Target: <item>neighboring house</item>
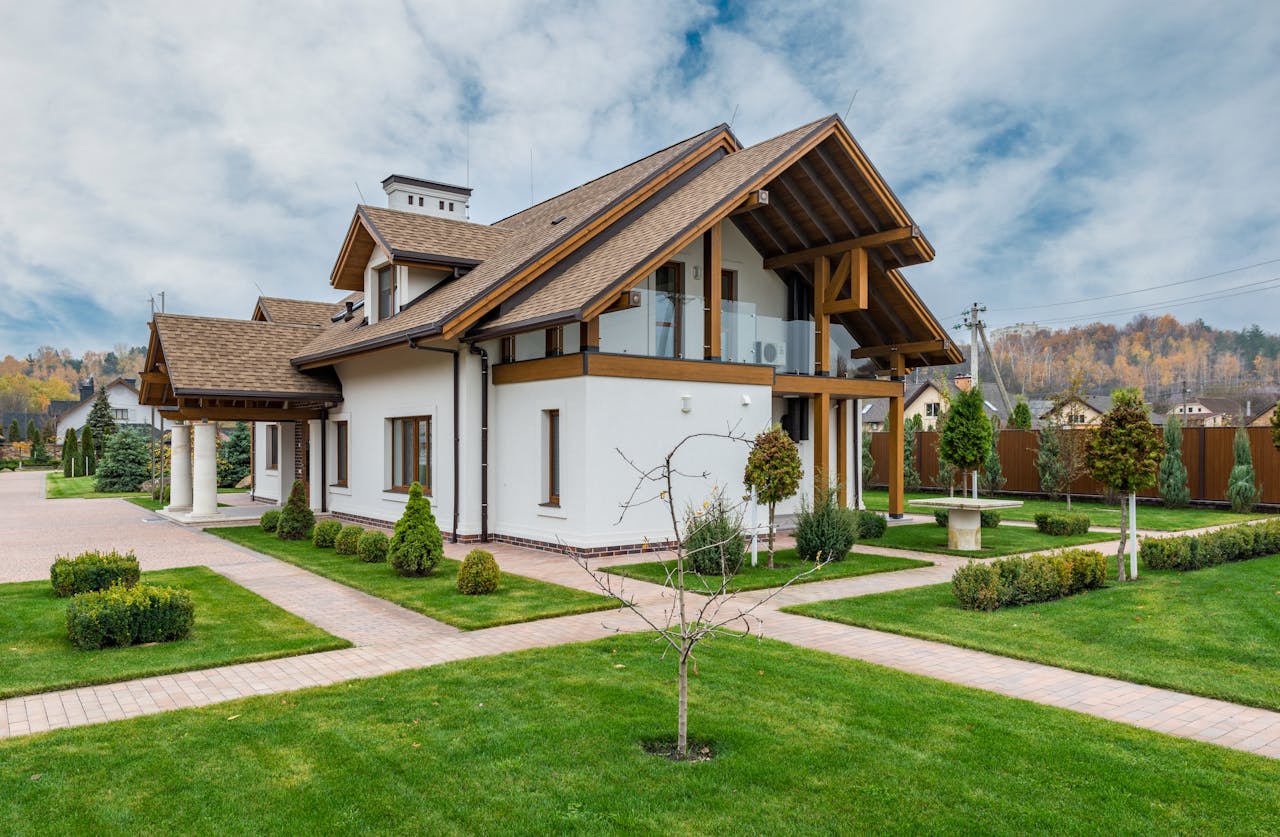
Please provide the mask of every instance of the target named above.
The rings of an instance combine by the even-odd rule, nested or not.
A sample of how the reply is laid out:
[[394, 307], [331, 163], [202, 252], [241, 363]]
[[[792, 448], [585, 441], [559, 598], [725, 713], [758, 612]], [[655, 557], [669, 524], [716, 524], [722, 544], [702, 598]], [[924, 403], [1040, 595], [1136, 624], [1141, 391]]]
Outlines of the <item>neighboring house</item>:
[[1034, 416], [1037, 416], [1042, 424], [1049, 423], [1068, 429], [1074, 429], [1097, 426], [1100, 422], [1102, 417], [1111, 407], [1111, 396], [1086, 396], [1084, 397], [1072, 397], [1056, 407], [1053, 402], [1038, 400], [1029, 404], [1032, 408]]
[[1261, 412], [1255, 416], [1247, 416], [1247, 426], [1254, 427], [1270, 427], [1279, 402], [1273, 402]]
[[[937, 382], [931, 381], [920, 383], [909, 389], [904, 402], [904, 419], [909, 420], [918, 415], [921, 419], [923, 431], [936, 430], [938, 420], [961, 390], [968, 390], [970, 378], [962, 374], [947, 384], [947, 394], [945, 398]], [[862, 421], [866, 430], [876, 432], [885, 431], [889, 404], [888, 399], [874, 399], [862, 404]], [[1007, 426], [1008, 418], [1004, 409], [984, 397], [984, 404], [988, 417], [1000, 427]]]
[[[683, 474], [675, 485], [679, 503], [700, 502], [716, 488], [740, 498], [748, 438], [779, 421], [798, 442], [810, 496], [817, 485], [857, 486], [860, 400], [885, 397], [900, 429], [908, 369], [957, 363], [963, 358], [899, 270], [933, 259], [933, 249], [838, 117], [831, 116], [745, 149], [723, 124], [487, 226], [466, 220], [470, 189], [395, 176], [383, 181], [390, 207], [357, 206], [328, 283], [349, 296], [329, 303], [261, 298], [250, 320], [156, 314], [142, 380], [142, 401], [173, 419], [173, 516], [188, 521], [215, 518], [213, 421], [254, 420], [254, 495], [278, 501], [301, 479], [313, 508], [341, 519], [385, 525], [401, 516], [410, 483], [422, 483], [443, 531], [458, 541], [489, 540], [595, 554], [639, 551], [671, 538], [671, 524], [660, 502], [645, 502], [621, 514], [644, 470], [692, 434], [734, 434], [738, 439], [692, 437], [675, 463]], [[856, 378], [834, 374], [871, 360], [880, 376]], [[903, 513], [901, 467], [891, 485], [890, 512]], [[902, 451], [900, 432], [891, 446], [890, 467]], [[798, 497], [779, 508], [784, 515], [798, 508]], [[637, 500], [658, 494], [644, 484]]]
[[1166, 415], [1178, 417], [1184, 426], [1193, 427], [1197, 426], [1212, 427], [1234, 426], [1238, 424], [1244, 408], [1240, 402], [1231, 398], [1202, 396], [1173, 406]]
[[[118, 377], [105, 385], [108, 399], [117, 425], [133, 427], [146, 434], [150, 428], [155, 435], [161, 431], [162, 420], [158, 411], [149, 406], [142, 406], [139, 402], [139, 392], [136, 379]], [[80, 385], [80, 401], [71, 404], [57, 414], [56, 436], [59, 441], [63, 439], [68, 428], [73, 429], [79, 434], [86, 423], [97, 395], [92, 379], [89, 383]]]

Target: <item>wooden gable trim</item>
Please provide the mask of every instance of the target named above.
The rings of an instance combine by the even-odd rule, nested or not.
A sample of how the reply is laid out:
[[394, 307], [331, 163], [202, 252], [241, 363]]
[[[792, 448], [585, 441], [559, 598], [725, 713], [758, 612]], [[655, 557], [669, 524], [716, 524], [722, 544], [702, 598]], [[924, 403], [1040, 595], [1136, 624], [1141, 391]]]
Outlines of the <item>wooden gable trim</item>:
[[[330, 285], [337, 289], [352, 291], [364, 291], [364, 271], [375, 250], [380, 248], [390, 261], [391, 255], [390, 250], [364, 214], [361, 207], [357, 207], [330, 277]], [[367, 246], [360, 240], [367, 236]], [[358, 282], [352, 276], [358, 272]], [[352, 264], [353, 259], [359, 264]]]

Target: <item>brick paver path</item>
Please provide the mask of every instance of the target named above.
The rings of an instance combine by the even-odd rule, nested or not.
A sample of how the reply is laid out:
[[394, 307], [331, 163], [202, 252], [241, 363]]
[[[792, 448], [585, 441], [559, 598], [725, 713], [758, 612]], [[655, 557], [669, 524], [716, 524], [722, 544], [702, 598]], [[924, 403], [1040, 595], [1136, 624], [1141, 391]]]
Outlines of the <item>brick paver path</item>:
[[[203, 564], [326, 630], [356, 644], [349, 649], [0, 700], [0, 738], [362, 678], [468, 658], [595, 639], [647, 626], [627, 611], [586, 614], [465, 632], [209, 535], [165, 523], [144, 523], [148, 513], [122, 501], [43, 501], [43, 475], [0, 475], [0, 528], [16, 535], [0, 542], [0, 581], [45, 578], [53, 555], [104, 546], [134, 549], [146, 569]], [[868, 594], [944, 582], [964, 559], [862, 546], [862, 551], [918, 557], [935, 562], [931, 567], [791, 586], [755, 611], [769, 637], [826, 652], [1188, 738], [1280, 759], [1280, 714], [921, 640], [783, 613], [778, 608], [794, 604]], [[491, 547], [503, 570], [595, 593], [599, 588], [581, 567], [564, 557], [494, 543]], [[627, 579], [625, 590], [653, 616], [670, 604], [669, 594], [659, 586]], [[592, 562], [592, 567], [652, 560], [656, 556], [634, 556]], [[767, 590], [742, 595], [743, 607], [765, 598]], [[460, 558], [470, 547], [446, 544], [447, 554]], [[75, 514], [66, 513], [66, 503], [75, 503]], [[1115, 543], [1095, 547], [1114, 552]]]

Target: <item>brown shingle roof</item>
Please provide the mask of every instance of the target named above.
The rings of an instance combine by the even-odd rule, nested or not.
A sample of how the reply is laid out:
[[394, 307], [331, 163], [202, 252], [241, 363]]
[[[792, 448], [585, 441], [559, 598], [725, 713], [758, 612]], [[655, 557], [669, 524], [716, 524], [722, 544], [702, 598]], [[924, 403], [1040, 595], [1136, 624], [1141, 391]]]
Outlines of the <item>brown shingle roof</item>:
[[[503, 283], [507, 279], [593, 221], [612, 206], [681, 159], [728, 132], [724, 125], [716, 127], [498, 222], [494, 227], [510, 234], [496, 251], [467, 275], [446, 284], [392, 318], [364, 327], [354, 320], [324, 332], [294, 358], [299, 361], [323, 359], [363, 347], [388, 344], [407, 337], [438, 332], [442, 324]], [[564, 221], [551, 223], [564, 215]]]
[[357, 209], [374, 230], [375, 235], [392, 256], [438, 257], [449, 260], [481, 262], [493, 255], [510, 236], [510, 232], [496, 227], [361, 204]]
[[270, 322], [280, 324], [325, 326], [329, 325], [331, 316], [344, 307], [344, 301], [334, 302], [325, 302], [267, 297], [260, 297], [258, 303]]
[[292, 366], [289, 360], [322, 331], [318, 326], [157, 313], [154, 320], [171, 385], [176, 395], [217, 394], [242, 394], [248, 397], [272, 397], [319, 400], [341, 399], [341, 389], [335, 376], [327, 371], [315, 373], [301, 372]]

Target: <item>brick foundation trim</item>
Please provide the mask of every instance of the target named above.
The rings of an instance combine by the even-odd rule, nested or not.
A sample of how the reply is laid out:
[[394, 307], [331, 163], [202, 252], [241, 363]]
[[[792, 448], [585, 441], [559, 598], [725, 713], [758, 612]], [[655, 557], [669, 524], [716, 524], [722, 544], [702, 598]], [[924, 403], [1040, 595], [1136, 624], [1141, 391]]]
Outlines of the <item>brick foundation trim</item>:
[[[328, 513], [330, 517], [345, 523], [360, 525], [369, 528], [388, 530], [394, 529], [395, 521], [390, 521], [336, 511]], [[480, 536], [476, 534], [459, 534], [456, 542], [467, 544], [480, 542]], [[447, 541], [451, 536], [448, 531], [442, 530], [442, 534]]]

